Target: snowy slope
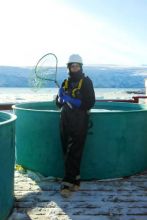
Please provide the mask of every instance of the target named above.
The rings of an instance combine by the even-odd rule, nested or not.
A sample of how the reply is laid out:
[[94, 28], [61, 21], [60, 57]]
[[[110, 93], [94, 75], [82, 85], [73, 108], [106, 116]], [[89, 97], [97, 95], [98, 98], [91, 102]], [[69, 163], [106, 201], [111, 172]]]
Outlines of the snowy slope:
[[[143, 88], [144, 86], [144, 81], [147, 77], [147, 66], [132, 67], [128, 66], [106, 65], [100, 65], [96, 66], [84, 66], [83, 70], [85, 74], [86, 75], [90, 77], [93, 82], [95, 88]], [[2, 67], [1, 65], [0, 70], [0, 86], [3, 87], [28, 87], [28, 83], [30, 75], [30, 69], [32, 68], [26, 67], [23, 68], [19, 67]], [[58, 67], [57, 78], [58, 83], [61, 84], [63, 80], [64, 79], [68, 76], [66, 67]], [[46, 86], [49, 87], [56, 87], [56, 85], [52, 82], [51, 84], [51, 82]]]

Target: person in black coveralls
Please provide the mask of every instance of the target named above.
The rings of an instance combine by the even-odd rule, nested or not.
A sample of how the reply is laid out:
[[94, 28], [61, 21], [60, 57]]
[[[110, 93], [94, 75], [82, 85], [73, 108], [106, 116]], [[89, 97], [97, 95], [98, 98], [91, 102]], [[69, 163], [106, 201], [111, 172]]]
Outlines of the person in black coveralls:
[[65, 169], [65, 174], [61, 184], [61, 195], [66, 196], [70, 196], [70, 189], [78, 190], [80, 183], [80, 165], [87, 133], [89, 115], [89, 111], [93, 106], [95, 102], [95, 95], [92, 82], [89, 77], [86, 77], [83, 72], [82, 65], [83, 65], [82, 58], [77, 54], [72, 54], [69, 58], [67, 65], [69, 77], [63, 82], [61, 87], [58, 92], [56, 99], [56, 105], [61, 109], [60, 124], [60, 129], [61, 139], [64, 157]]

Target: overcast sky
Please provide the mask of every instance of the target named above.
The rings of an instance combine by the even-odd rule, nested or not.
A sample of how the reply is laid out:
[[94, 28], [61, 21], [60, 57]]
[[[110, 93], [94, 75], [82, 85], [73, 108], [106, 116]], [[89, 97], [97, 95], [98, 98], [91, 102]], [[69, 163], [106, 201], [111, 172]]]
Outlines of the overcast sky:
[[0, 0], [0, 65], [15, 66], [24, 66], [35, 65], [42, 56], [50, 52], [55, 54], [58, 59], [59, 65], [66, 65], [69, 55], [74, 54], [79, 54], [82, 56], [84, 64], [107, 64], [130, 65], [138, 65], [147, 64], [147, 0]]

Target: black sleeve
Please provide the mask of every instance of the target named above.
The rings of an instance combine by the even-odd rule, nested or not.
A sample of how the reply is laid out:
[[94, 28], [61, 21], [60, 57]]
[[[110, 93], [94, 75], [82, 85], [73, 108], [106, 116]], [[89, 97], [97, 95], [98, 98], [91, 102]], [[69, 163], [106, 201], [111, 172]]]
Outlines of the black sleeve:
[[[58, 108], [63, 108], [61, 107], [65, 104], [60, 104], [58, 101], [59, 96], [57, 94], [55, 101], [56, 105]], [[65, 84], [65, 79], [64, 82], [63, 82], [61, 87], [63, 87]]]
[[95, 101], [95, 94], [92, 81], [91, 81], [89, 77], [85, 77], [83, 81], [83, 83], [81, 89], [82, 97], [80, 109], [86, 110], [90, 110], [94, 105]]

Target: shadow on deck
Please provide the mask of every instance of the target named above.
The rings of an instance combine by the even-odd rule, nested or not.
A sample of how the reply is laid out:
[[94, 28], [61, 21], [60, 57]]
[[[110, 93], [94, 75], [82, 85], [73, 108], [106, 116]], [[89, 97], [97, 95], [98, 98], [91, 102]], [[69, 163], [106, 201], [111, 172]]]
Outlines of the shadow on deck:
[[65, 198], [60, 195], [60, 182], [49, 182], [35, 183], [32, 178], [29, 177], [29, 174], [20, 172], [16, 170], [15, 173], [15, 188], [14, 192], [15, 198], [14, 206], [8, 220], [35, 219], [43, 220], [48, 219], [56, 220], [60, 219], [65, 220], [69, 219], [76, 220], [136, 220], [147, 220], [147, 171], [137, 175], [126, 178], [110, 180], [105, 180], [83, 181], [81, 184], [81, 189], [77, 192], [72, 192], [71, 197]]

